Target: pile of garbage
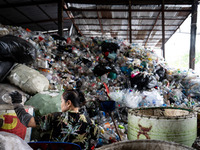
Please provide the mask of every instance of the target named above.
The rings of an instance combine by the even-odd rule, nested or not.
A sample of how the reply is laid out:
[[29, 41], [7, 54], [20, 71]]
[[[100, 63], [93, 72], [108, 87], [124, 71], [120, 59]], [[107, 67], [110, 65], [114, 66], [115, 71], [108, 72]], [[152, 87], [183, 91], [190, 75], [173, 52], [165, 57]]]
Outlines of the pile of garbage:
[[[175, 106], [189, 108], [199, 105], [200, 91], [200, 77], [192, 70], [182, 70], [169, 67], [162, 57], [159, 57], [153, 50], [147, 49], [135, 43], [129, 43], [125, 40], [117, 39], [108, 39], [95, 37], [89, 38], [72, 36], [64, 38], [57, 35], [42, 34], [42, 32], [31, 31], [20, 27], [6, 26], [0, 25], [0, 85], [1, 89], [0, 96], [0, 104], [11, 104], [9, 93], [16, 90], [23, 94], [24, 104], [31, 105], [38, 110], [41, 116], [53, 112], [60, 111], [60, 97], [64, 89], [78, 89], [83, 92], [88, 103], [84, 107], [85, 113], [95, 120], [101, 129], [101, 133], [102, 137], [99, 141], [100, 145], [107, 143], [110, 139], [110, 142], [118, 141], [119, 137], [113, 127], [113, 122], [110, 117], [103, 114], [100, 104], [103, 101], [115, 101], [114, 117], [117, 119], [118, 128], [123, 136], [121, 138], [126, 140], [126, 125], [125, 121], [127, 116], [127, 112], [126, 108]], [[104, 121], [99, 121], [100, 116]]]

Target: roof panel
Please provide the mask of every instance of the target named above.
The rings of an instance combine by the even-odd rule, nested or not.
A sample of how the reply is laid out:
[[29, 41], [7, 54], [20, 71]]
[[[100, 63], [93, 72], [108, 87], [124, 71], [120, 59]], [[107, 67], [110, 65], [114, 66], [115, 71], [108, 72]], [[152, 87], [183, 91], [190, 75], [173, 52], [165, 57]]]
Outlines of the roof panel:
[[[57, 4], [55, 3], [51, 3], [53, 4], [45, 4], [39, 5], [41, 8], [45, 10], [47, 14], [51, 16], [51, 18], [57, 18], [58, 14], [57, 16]], [[64, 12], [63, 14], [65, 14]]]
[[53, 30], [58, 29], [58, 26], [55, 24], [50, 23], [52, 22], [47, 22], [43, 23], [39, 23], [39, 25], [40, 25], [48, 31], [49, 30]]
[[13, 23], [11, 22], [7, 19], [1, 16], [0, 17], [0, 23], [4, 25], [8, 25]]
[[31, 2], [31, 0], [19, 0], [21, 1], [17, 0], [7, 0], [8, 3], [15, 3], [13, 4], [26, 2]]
[[33, 31], [38, 31], [38, 27], [39, 28], [36, 24], [25, 24], [27, 25], [22, 25], [22, 27], [26, 29], [27, 28]]
[[3, 1], [0, 1], [0, 5], [7, 4]]
[[30, 20], [25, 17], [20, 13], [16, 10], [11, 8], [6, 8], [8, 9], [0, 9], [0, 15], [5, 16], [3, 17], [7, 18], [15, 23], [25, 22], [30, 21]]
[[46, 20], [49, 19], [48, 16], [47, 16], [36, 6], [28, 6], [24, 7], [16, 7], [25, 14], [34, 21]]

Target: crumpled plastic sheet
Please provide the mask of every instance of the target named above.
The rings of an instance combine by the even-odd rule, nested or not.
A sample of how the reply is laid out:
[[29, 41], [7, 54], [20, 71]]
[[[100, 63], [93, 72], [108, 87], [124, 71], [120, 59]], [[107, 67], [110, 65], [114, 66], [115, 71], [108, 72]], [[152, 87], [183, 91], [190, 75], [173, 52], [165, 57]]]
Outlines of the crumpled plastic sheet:
[[11, 133], [1, 131], [0, 134], [0, 149], [3, 150], [33, 150], [26, 142], [16, 135]]

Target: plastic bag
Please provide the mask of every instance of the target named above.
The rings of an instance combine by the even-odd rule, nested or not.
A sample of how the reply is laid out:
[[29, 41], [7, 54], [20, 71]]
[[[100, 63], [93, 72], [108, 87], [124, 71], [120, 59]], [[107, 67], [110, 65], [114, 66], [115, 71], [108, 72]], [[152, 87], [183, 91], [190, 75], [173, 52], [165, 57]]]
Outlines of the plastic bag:
[[9, 34], [9, 31], [5, 28], [0, 27], [0, 38], [1, 36], [5, 36], [5, 35]]
[[199, 97], [200, 97], [200, 78], [195, 78], [197, 79], [192, 79], [184, 80], [181, 82], [183, 85], [185, 89], [187, 95], [189, 95], [193, 97], [196, 97], [194, 96]]
[[14, 66], [14, 63], [12, 62], [4, 62], [0, 61], [0, 82], [2, 82], [7, 76]]
[[142, 100], [142, 96], [140, 92], [138, 91], [133, 92], [127, 91], [124, 96], [124, 104], [129, 108], [136, 108], [140, 105], [139, 104]]
[[140, 107], [159, 107], [163, 105], [164, 104], [164, 100], [163, 98], [158, 91], [159, 90], [154, 90], [150, 91], [143, 91], [142, 96], [143, 97], [141, 102], [139, 104]]
[[29, 95], [25, 93], [18, 88], [12, 85], [6, 84], [0, 84], [0, 104], [12, 104], [11, 98], [9, 94], [12, 92], [17, 91], [22, 95], [22, 104], [24, 104], [24, 103], [29, 97]]
[[119, 47], [116, 43], [112, 43], [106, 42], [104, 41], [101, 46], [102, 47], [102, 51], [105, 52], [115, 52], [116, 54], [116, 52]]
[[30, 94], [35, 94], [43, 91], [48, 90], [49, 86], [49, 82], [47, 78], [43, 75], [41, 74], [37, 71], [33, 69], [26, 66], [27, 65], [18, 64], [11, 72], [9, 76], [7, 77], [10, 82], [11, 83], [19, 87], [24, 91]]
[[0, 60], [5, 61], [9, 61], [21, 63], [30, 63], [34, 61], [36, 57], [36, 50], [34, 46], [30, 43], [23, 39], [15, 36], [9, 35], [5, 35], [7, 36], [0, 37]]
[[157, 85], [157, 81], [155, 77], [151, 75], [146, 75], [142, 73], [139, 73], [133, 77], [130, 77], [131, 85], [131, 86], [133, 89], [136, 85], [136, 88], [140, 91], [145, 89], [149, 89], [155, 87]]
[[156, 70], [156, 73], [159, 77], [159, 81], [161, 81], [165, 79], [166, 77], [166, 73], [164, 68], [162, 67], [160, 67], [160, 68]]
[[94, 75], [97, 76], [101, 76], [107, 73], [112, 71], [115, 72], [114, 69], [113, 70], [110, 66], [106, 66], [105, 64], [99, 64], [96, 66], [95, 67], [93, 71]]
[[55, 112], [61, 112], [61, 96], [63, 92], [58, 93], [54, 92], [50, 92], [48, 91], [46, 92], [42, 92], [35, 95], [24, 104], [29, 105], [30, 105], [34, 107], [36, 110], [36, 111], [38, 110], [41, 115], [44, 115]]
[[119, 103], [123, 103], [124, 93], [123, 91], [116, 91], [114, 92], [110, 92], [109, 95], [110, 99], [115, 101]]
[[32, 149], [26, 142], [16, 135], [11, 133], [6, 132], [2, 132], [1, 130], [0, 135], [0, 149], [3, 150], [13, 150], [11, 149], [16, 150], [32, 150]]

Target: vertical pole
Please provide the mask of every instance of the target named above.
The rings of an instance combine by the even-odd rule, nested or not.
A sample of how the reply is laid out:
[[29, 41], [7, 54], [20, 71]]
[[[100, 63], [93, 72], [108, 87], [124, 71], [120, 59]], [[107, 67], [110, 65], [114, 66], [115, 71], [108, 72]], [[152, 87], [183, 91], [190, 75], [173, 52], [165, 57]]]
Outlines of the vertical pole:
[[122, 138], [117, 126], [117, 125], [114, 119], [112, 112], [108, 113], [110, 114], [112, 120], [117, 133], [119, 137], [120, 141], [122, 141]]
[[131, 19], [132, 21], [131, 17], [132, 19], [131, 14], [131, 0], [129, 0], [129, 39], [131, 44], [132, 42], [132, 26]]
[[198, 4], [198, 0], [191, 0], [193, 1], [192, 6], [191, 21], [191, 26], [190, 41], [190, 48], [189, 63], [189, 68], [194, 69], [195, 69], [195, 52], [196, 36], [196, 31], [197, 25], [196, 27], [197, 21], [197, 12]]
[[64, 0], [58, 0], [58, 33], [62, 38], [63, 34], [63, 14]]
[[164, 60], [165, 58], [165, 17], [164, 14], [165, 16], [164, 9], [164, 0], [162, 0], [162, 44], [163, 56]]

